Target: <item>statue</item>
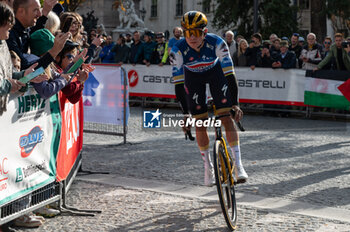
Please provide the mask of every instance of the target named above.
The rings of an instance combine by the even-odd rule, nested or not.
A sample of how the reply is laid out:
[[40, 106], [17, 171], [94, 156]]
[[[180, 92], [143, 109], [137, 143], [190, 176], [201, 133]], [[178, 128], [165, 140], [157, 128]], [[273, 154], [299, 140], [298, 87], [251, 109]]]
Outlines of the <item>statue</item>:
[[121, 29], [139, 28], [143, 28], [145, 27], [144, 22], [140, 19], [136, 13], [133, 0], [116, 0], [113, 5], [113, 7], [117, 9], [119, 14], [119, 17], [120, 25], [116, 28]]

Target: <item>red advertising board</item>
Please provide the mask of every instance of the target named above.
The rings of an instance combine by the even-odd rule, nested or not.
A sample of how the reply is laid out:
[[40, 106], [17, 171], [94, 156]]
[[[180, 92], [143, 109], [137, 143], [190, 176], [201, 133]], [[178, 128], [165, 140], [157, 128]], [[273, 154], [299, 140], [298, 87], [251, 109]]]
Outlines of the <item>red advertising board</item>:
[[64, 95], [60, 91], [59, 93], [60, 105], [62, 122], [60, 144], [57, 156], [57, 173], [56, 177], [58, 181], [65, 180], [70, 172], [79, 154], [82, 149], [83, 141], [83, 102], [81, 97], [79, 102], [75, 104], [70, 103]]

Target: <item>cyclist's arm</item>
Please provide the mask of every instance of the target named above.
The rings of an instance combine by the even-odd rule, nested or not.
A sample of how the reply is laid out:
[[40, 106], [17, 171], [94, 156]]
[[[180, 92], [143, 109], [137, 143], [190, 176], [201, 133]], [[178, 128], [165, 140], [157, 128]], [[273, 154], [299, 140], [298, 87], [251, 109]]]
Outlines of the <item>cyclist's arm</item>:
[[184, 78], [183, 63], [183, 59], [181, 51], [175, 46], [174, 46], [171, 51], [169, 55], [170, 64], [172, 65], [172, 70], [173, 82], [175, 85], [175, 92], [177, 100], [180, 102], [181, 107], [184, 114], [188, 114], [188, 108], [186, 99], [186, 95], [184, 85]]
[[217, 56], [218, 57], [224, 74], [227, 79], [228, 83], [228, 86], [233, 98], [233, 105], [237, 105], [239, 104], [238, 97], [238, 86], [232, 60], [229, 53], [229, 49], [225, 41], [218, 37], [218, 38], [215, 51]]

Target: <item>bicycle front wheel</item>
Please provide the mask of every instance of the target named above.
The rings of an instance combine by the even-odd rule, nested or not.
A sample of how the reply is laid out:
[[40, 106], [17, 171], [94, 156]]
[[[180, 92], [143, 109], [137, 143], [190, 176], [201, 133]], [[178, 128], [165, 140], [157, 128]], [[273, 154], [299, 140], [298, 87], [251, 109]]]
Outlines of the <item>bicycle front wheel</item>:
[[216, 181], [217, 190], [222, 211], [226, 222], [229, 229], [232, 231], [236, 229], [237, 215], [237, 211], [235, 193], [234, 185], [231, 184], [230, 178], [234, 178], [230, 175], [226, 158], [225, 148], [223, 142], [216, 139], [214, 147], [214, 166]]

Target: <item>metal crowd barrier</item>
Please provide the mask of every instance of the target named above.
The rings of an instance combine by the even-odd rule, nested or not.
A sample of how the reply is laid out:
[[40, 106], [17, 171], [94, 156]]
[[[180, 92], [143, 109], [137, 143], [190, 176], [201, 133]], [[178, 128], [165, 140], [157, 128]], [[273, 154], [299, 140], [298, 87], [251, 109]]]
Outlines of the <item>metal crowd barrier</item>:
[[116, 125], [112, 124], [94, 123], [90, 122], [84, 122], [84, 132], [90, 133], [107, 134], [111, 135], [122, 136], [125, 144], [126, 142], [127, 129], [126, 118], [127, 117], [126, 112], [128, 101], [128, 78], [126, 72], [126, 70], [122, 67], [121, 66], [122, 76], [122, 77], [124, 81], [124, 89], [123, 97], [124, 95], [123, 102], [124, 111], [123, 120], [123, 126]]

